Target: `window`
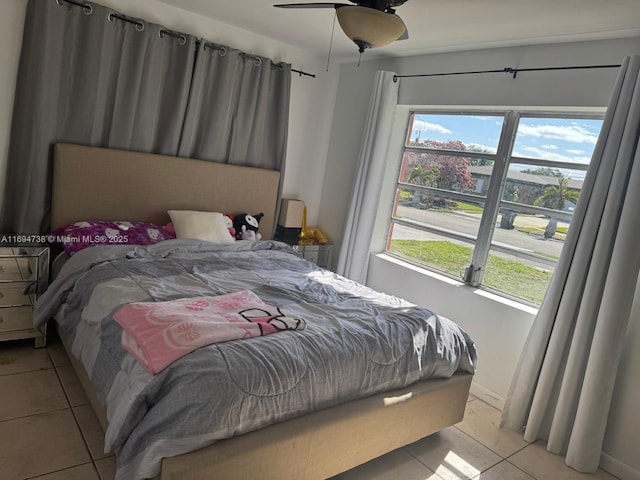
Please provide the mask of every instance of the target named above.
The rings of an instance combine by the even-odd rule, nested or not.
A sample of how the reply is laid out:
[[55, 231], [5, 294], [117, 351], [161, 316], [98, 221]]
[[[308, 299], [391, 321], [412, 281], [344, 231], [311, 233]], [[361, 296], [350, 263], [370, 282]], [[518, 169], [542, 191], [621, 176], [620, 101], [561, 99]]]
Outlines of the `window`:
[[541, 302], [562, 249], [602, 123], [602, 114], [541, 113], [522, 111], [480, 113], [412, 112], [407, 131], [387, 241], [387, 252], [417, 264], [461, 278], [470, 285], [481, 285], [505, 294], [537, 304]]

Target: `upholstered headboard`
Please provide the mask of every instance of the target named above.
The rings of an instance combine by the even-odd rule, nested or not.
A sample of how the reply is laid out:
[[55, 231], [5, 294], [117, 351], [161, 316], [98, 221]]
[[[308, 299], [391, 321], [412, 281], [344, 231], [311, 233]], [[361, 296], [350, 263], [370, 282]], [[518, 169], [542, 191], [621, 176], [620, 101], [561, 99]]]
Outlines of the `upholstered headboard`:
[[254, 214], [262, 212], [264, 216], [260, 223], [260, 232], [265, 239], [271, 238], [274, 231], [280, 173], [272, 170], [230, 165], [184, 158], [68, 144], [55, 144], [54, 151], [51, 228], [54, 229], [67, 224], [84, 220], [105, 220], [146, 221], [162, 225], [170, 221], [166, 210], [175, 209], [214, 211], [235, 215], [243, 212]]

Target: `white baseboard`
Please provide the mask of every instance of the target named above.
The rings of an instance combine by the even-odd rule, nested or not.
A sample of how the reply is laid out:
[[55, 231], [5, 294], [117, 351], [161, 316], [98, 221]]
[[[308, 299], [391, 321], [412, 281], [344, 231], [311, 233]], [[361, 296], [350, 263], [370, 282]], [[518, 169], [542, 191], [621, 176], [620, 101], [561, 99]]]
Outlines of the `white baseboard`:
[[626, 464], [625, 464], [605, 453], [602, 452], [599, 466], [603, 470], [617, 477], [622, 480], [640, 480], [640, 471], [637, 470]]
[[501, 396], [490, 390], [480, 385], [474, 381], [473, 381], [470, 389], [470, 393], [492, 406], [500, 410], [503, 410], [505, 402], [505, 399]]

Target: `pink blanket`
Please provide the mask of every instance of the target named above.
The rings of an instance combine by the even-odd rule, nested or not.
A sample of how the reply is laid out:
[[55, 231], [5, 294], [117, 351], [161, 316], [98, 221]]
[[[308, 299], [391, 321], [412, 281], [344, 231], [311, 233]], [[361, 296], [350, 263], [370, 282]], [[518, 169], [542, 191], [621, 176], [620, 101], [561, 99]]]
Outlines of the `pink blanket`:
[[120, 308], [114, 315], [114, 319], [123, 327], [122, 346], [133, 356], [152, 374], [156, 374], [181, 357], [200, 347], [213, 343], [265, 335], [285, 330], [301, 330], [306, 325], [302, 319], [286, 315], [280, 309], [266, 304], [250, 290], [244, 290], [220, 296], [190, 298], [161, 302], [140, 302], [128, 304]]

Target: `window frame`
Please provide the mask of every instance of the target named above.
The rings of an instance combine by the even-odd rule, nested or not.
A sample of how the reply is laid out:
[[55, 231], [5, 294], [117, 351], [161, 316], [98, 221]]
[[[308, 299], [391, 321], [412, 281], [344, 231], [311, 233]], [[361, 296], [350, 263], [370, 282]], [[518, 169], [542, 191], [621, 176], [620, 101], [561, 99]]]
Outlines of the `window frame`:
[[[546, 118], [603, 120], [606, 109], [598, 107], [574, 107], [545, 109], [532, 107], [513, 107], [503, 108], [413, 107], [407, 109], [407, 120], [403, 126], [403, 140], [399, 152], [399, 160], [393, 181], [393, 189], [408, 188], [417, 191], [444, 195], [448, 198], [484, 204], [477, 235], [473, 236], [459, 232], [446, 231], [438, 227], [394, 216], [394, 205], [387, 216], [384, 253], [412, 264], [420, 268], [460, 280], [473, 287], [480, 288], [521, 303], [537, 307], [537, 303], [483, 284], [485, 270], [491, 249], [524, 259], [528, 258], [555, 266], [558, 261], [494, 243], [493, 236], [498, 216], [502, 208], [530, 214], [553, 215], [556, 219], [572, 221], [574, 212], [565, 212], [538, 206], [502, 200], [509, 172], [509, 167], [513, 164], [587, 171], [591, 162], [583, 164], [516, 156], [512, 156], [520, 121], [527, 118]], [[412, 119], [420, 114], [429, 115], [494, 116], [504, 119], [496, 153], [461, 151], [410, 146]], [[484, 196], [429, 187], [400, 181], [404, 156], [406, 152], [477, 158], [494, 161], [488, 189]], [[393, 225], [401, 225], [471, 244], [473, 248], [471, 260], [461, 278], [389, 250]]]

